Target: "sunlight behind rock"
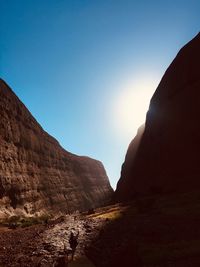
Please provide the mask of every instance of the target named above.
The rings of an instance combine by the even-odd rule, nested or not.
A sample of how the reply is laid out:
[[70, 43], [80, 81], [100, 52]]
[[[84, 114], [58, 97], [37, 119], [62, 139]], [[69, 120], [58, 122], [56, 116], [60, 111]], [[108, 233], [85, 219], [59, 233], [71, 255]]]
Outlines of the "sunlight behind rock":
[[152, 79], [145, 78], [126, 86], [122, 87], [121, 91], [114, 102], [114, 112], [115, 116], [114, 123], [115, 130], [123, 137], [128, 137], [132, 136], [136, 133], [138, 128], [145, 122], [146, 114], [148, 110], [150, 100], [157, 86], [157, 81]]

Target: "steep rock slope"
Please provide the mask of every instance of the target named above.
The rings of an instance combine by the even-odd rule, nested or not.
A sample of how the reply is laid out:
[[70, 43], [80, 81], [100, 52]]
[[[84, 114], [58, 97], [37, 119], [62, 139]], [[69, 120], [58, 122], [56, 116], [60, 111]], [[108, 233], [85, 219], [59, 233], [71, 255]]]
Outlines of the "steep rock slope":
[[199, 160], [200, 142], [200, 33], [195, 38], [182, 48], [172, 63], [167, 70], [151, 100], [149, 109], [146, 120], [145, 129], [137, 153], [136, 157], [133, 157], [131, 149], [128, 151], [124, 165], [115, 195], [116, 199], [121, 200], [125, 200], [132, 199], [136, 196], [145, 194], [166, 193], [181, 192], [199, 190], [200, 182], [200, 164]]
[[45, 132], [22, 103], [4, 81], [0, 79], [0, 217], [18, 213], [31, 214], [46, 212], [54, 213], [63, 212], [69, 213], [75, 210], [83, 210], [101, 205], [108, 201], [112, 193], [112, 189], [109, 183], [107, 175], [101, 162], [85, 157], [77, 156], [66, 151], [62, 148], [56, 140]]

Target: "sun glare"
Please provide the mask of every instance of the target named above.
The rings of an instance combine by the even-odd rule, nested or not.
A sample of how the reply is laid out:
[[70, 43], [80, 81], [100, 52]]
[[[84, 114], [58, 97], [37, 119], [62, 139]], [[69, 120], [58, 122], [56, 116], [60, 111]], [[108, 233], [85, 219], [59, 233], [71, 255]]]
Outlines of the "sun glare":
[[117, 131], [124, 135], [129, 136], [133, 136], [137, 131], [137, 130], [145, 121], [147, 111], [148, 111], [150, 100], [157, 86], [157, 82], [148, 80], [146, 81], [140, 81], [126, 87], [122, 88], [120, 93], [117, 98], [115, 104], [115, 124]]

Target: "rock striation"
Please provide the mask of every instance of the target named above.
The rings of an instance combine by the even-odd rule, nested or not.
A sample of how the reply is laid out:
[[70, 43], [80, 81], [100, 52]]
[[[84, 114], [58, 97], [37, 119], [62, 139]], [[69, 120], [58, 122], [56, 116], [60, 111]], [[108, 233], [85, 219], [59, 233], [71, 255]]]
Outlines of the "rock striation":
[[[126, 200], [135, 198], [137, 196], [159, 193], [172, 193], [199, 190], [200, 184], [200, 164], [199, 160], [200, 142], [200, 33], [195, 38], [182, 48], [165, 73], [160, 83], [151, 100], [149, 109], [146, 119], [145, 129], [135, 156], [133, 156], [135, 152], [129, 148], [117, 187], [115, 198], [118, 200]], [[135, 145], [131, 143], [131, 148]]]
[[105, 204], [110, 198], [113, 191], [109, 183], [109, 181], [102, 163], [91, 158], [75, 155], [64, 150], [54, 138], [44, 131], [24, 105], [4, 81], [0, 79], [0, 217], [7, 216], [14, 214], [22, 214], [29, 215], [45, 213], [69, 213], [78, 210], [84, 210]]

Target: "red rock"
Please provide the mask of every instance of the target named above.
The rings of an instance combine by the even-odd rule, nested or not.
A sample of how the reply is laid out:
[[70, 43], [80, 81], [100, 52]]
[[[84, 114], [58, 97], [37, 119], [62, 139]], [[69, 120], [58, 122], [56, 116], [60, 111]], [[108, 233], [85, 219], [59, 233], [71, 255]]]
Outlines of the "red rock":
[[200, 166], [199, 162], [200, 140], [200, 44], [200, 33], [193, 40], [183, 47], [167, 70], [162, 79], [150, 102], [150, 107], [147, 115], [145, 129], [136, 156], [133, 158], [133, 152], [129, 148], [115, 195], [116, 199], [121, 200], [133, 199], [138, 195], [143, 195], [159, 193], [165, 193], [184, 192], [198, 190], [200, 185]]
[[38, 212], [59, 213], [57, 212], [68, 213], [77, 210], [85, 210], [99, 206], [107, 202], [112, 193], [112, 189], [102, 163], [87, 157], [83, 157], [75, 155], [64, 150], [59, 144], [57, 140], [44, 131], [24, 105], [17, 97], [4, 81], [0, 79], [0, 216], [19, 213], [30, 214], [34, 214]]

